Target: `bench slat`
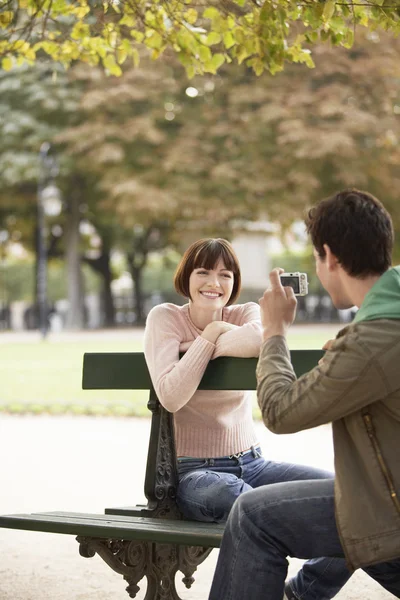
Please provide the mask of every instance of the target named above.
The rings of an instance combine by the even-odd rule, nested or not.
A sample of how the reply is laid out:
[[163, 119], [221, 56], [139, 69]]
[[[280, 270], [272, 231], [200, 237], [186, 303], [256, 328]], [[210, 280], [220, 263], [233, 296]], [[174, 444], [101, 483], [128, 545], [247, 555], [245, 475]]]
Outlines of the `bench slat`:
[[6, 528], [44, 532], [76, 535], [88, 537], [107, 538], [129, 540], [153, 541], [161, 543], [169, 543], [210, 547], [219, 547], [225, 525], [204, 523], [189, 521], [139, 517], [126, 517], [118, 515], [109, 515], [63, 512], [50, 512], [28, 514], [4, 515], [0, 517], [0, 527]]
[[[82, 385], [83, 389], [123, 389], [150, 390], [152, 385], [143, 353], [84, 353], [83, 380]], [[256, 380], [255, 373], [257, 362], [257, 358], [243, 358], [221, 357], [210, 362], [200, 384], [198, 389], [209, 390], [227, 389], [232, 390], [256, 390]], [[312, 369], [324, 354], [323, 350], [293, 350], [290, 355], [294, 369], [298, 377]]]

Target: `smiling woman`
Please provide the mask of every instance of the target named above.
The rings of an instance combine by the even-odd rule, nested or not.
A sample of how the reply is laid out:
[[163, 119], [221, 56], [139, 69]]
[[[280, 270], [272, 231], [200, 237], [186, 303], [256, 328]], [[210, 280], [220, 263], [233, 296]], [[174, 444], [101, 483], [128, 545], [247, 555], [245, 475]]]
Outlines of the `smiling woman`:
[[198, 240], [188, 248], [178, 266], [174, 280], [176, 291], [189, 300], [184, 306], [165, 304], [158, 305], [149, 313], [146, 325], [144, 350], [149, 370], [157, 395], [164, 407], [174, 415], [174, 428], [178, 462], [179, 481], [177, 499], [178, 505], [185, 516], [196, 520], [221, 522], [225, 521], [236, 498], [244, 492], [259, 486], [282, 481], [331, 477], [327, 472], [301, 466], [263, 460], [252, 418], [252, 395], [247, 391], [209, 391], [197, 389], [210, 360], [222, 356], [257, 357], [261, 346], [261, 326], [259, 305], [254, 303], [234, 304], [240, 292], [241, 278], [238, 260], [231, 245], [224, 238]]

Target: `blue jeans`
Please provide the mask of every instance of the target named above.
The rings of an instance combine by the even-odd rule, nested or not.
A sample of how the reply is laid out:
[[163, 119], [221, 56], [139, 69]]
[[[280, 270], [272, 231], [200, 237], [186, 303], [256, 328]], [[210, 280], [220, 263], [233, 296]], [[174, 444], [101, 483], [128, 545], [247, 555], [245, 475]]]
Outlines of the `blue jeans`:
[[[304, 559], [314, 559], [321, 556], [330, 557], [336, 561], [344, 561], [344, 555], [336, 527], [334, 503], [334, 483], [332, 479], [290, 482], [272, 485], [253, 490], [241, 496], [235, 504], [228, 519], [210, 594], [209, 600], [282, 600], [283, 596], [289, 556]], [[330, 572], [329, 558], [307, 561], [299, 574], [287, 584], [286, 593], [290, 598], [305, 600], [327, 600], [334, 597], [344, 582], [335, 584]], [[364, 568], [366, 572], [396, 597], [400, 599], [400, 559]], [[325, 572], [320, 571], [315, 578], [315, 562], [324, 561], [328, 568]]]
[[[268, 461], [261, 457], [260, 448], [255, 448], [252, 452], [238, 458], [178, 459], [179, 483], [177, 497], [178, 506], [185, 516], [192, 519], [211, 522], [225, 522], [236, 499], [240, 496], [244, 498], [255, 493], [253, 488], [257, 488], [273, 484], [303, 480], [333, 480], [333, 473], [311, 467], [287, 463]], [[343, 558], [318, 558], [306, 562], [297, 577], [290, 582], [302, 600], [332, 598], [341, 588], [351, 576]], [[222, 589], [227, 586], [231, 577], [243, 578], [249, 583], [250, 575], [246, 579], [246, 572], [252, 571], [253, 567], [251, 560], [244, 559], [244, 572], [240, 569], [233, 574], [223, 571], [222, 576], [227, 577], [226, 581], [220, 581], [216, 591], [212, 598], [218, 600], [231, 597], [223, 596]], [[243, 592], [232, 597], [236, 599], [264, 598], [264, 594], [251, 596]], [[267, 488], [262, 487], [262, 496], [264, 496]], [[309, 594], [311, 587], [317, 595]], [[279, 599], [283, 598], [283, 587]], [[328, 588], [330, 595], [324, 594]], [[242, 496], [243, 492], [249, 492]]]

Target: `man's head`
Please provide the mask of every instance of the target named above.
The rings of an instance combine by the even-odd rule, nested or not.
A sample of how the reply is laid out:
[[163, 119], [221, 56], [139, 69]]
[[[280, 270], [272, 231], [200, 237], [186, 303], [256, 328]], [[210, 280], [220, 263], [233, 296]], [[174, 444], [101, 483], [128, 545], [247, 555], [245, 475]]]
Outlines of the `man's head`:
[[[343, 299], [343, 290], [337, 289], [339, 283], [331, 266], [341, 268], [348, 277], [362, 280], [379, 276], [390, 268], [394, 238], [393, 227], [391, 217], [379, 200], [370, 194], [356, 189], [349, 189], [340, 192], [331, 197], [324, 200], [310, 210], [305, 221], [307, 230], [310, 235], [314, 250], [317, 266], [317, 273], [323, 285], [331, 295], [335, 305], [339, 308], [344, 308], [350, 301]], [[341, 295], [342, 300], [337, 297]]]
[[390, 216], [379, 200], [370, 194], [354, 189], [348, 189], [322, 201], [310, 210], [306, 219], [306, 226], [314, 247], [321, 259], [325, 259], [326, 253], [324, 245], [328, 246], [348, 275], [360, 278], [370, 275], [380, 275], [390, 267], [391, 261], [394, 237], [392, 221]]

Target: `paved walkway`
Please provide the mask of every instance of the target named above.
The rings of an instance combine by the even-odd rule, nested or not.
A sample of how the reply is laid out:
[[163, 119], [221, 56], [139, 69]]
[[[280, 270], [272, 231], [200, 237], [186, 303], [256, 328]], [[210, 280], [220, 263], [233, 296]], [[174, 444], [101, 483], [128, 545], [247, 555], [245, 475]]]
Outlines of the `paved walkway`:
[[[101, 513], [106, 506], [118, 506], [143, 502], [143, 486], [150, 421], [145, 419], [74, 417], [41, 417], [0, 415], [0, 454], [2, 458], [0, 470], [0, 514], [56, 510]], [[86, 559], [79, 556], [77, 543], [72, 536], [7, 530], [0, 529], [0, 600], [127, 600], [124, 581], [97, 557]], [[325, 468], [332, 469], [332, 450], [330, 430], [328, 426], [289, 436], [274, 436], [258, 422], [257, 427], [264, 453], [275, 460], [293, 460]], [[382, 589], [362, 572], [357, 572], [338, 595], [338, 600], [387, 600], [394, 597]], [[217, 556], [215, 550], [199, 569], [192, 591], [180, 588], [184, 600], [206, 600]], [[300, 561], [292, 561], [290, 567], [292, 572], [298, 568]], [[137, 598], [143, 600], [144, 593], [140, 592]]]

